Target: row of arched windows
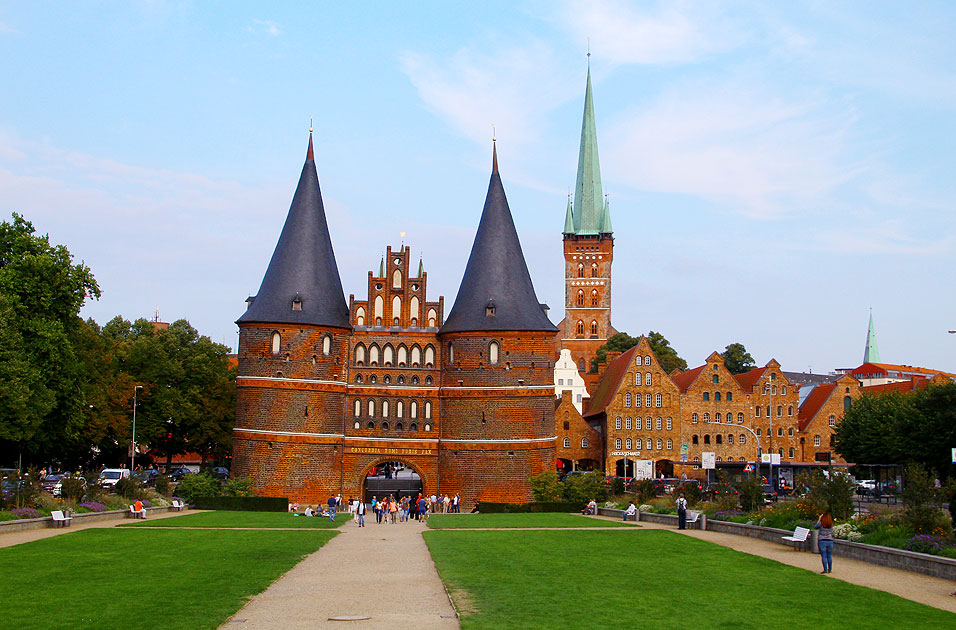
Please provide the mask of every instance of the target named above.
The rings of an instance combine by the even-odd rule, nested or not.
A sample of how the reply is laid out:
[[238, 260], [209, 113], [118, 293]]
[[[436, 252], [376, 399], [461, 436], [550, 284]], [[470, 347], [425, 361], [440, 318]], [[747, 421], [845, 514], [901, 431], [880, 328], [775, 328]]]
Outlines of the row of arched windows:
[[[590, 270], [591, 277], [599, 277], [599, 268], [597, 263], [592, 263]], [[581, 278], [585, 277], [585, 268], [584, 264], [578, 264], [577, 271], [577, 277]]]
[[[406, 402], [402, 400], [397, 401], [383, 400], [378, 404], [376, 400], [372, 399], [365, 400], [355, 399], [353, 405], [353, 414], [356, 418], [364, 416], [371, 418], [379, 416], [385, 418], [391, 417], [400, 418], [405, 417], [406, 407]], [[432, 419], [432, 404], [429, 400], [422, 404], [414, 400], [407, 403], [408, 417], [413, 419], [418, 418], [420, 408], [424, 419]]]
[[[722, 402], [722, 393], [718, 391], [713, 392], [713, 402]], [[733, 392], [728, 391], [723, 398], [725, 400], [728, 402], [733, 402]], [[702, 392], [702, 397], [703, 401], [710, 401], [710, 392]]]
[[624, 407], [642, 407], [642, 402], [644, 407], [657, 407], [659, 408], [663, 406], [663, 394], [659, 392], [655, 394], [647, 393], [642, 397], [641, 392], [633, 395], [628, 391], [625, 395]]
[[[369, 430], [379, 430], [386, 431], [390, 430], [403, 431], [406, 429], [404, 422], [398, 421], [391, 425], [389, 421], [385, 420], [377, 423], [371, 419], [365, 423], [364, 429]], [[417, 432], [419, 429], [418, 423], [412, 421], [408, 426], [408, 431]], [[362, 421], [355, 421], [353, 425], [355, 429], [362, 429]], [[431, 432], [431, 424], [426, 423], [422, 426], [425, 432]]]
[[403, 344], [399, 345], [396, 351], [391, 344], [385, 344], [381, 349], [375, 342], [366, 348], [365, 343], [359, 343], [354, 346], [353, 353], [353, 358], [355, 366], [361, 366], [365, 365], [390, 367], [396, 364], [400, 368], [410, 364], [413, 368], [421, 366], [424, 354], [424, 368], [432, 368], [435, 364], [435, 348], [430, 344], [424, 348], [424, 353], [419, 345], [413, 345], [410, 350]]
[[[618, 451], [623, 448], [627, 450], [644, 450], [646, 442], [646, 450], [655, 450], [655, 441], [652, 437], [645, 440], [641, 438], [634, 438], [633, 443], [631, 438], [624, 439], [618, 438], [615, 441], [615, 447]], [[673, 450], [673, 440], [669, 438], [665, 440], [658, 438], [656, 440], [656, 450], [664, 450], [666, 443], [666, 450]]]
[[664, 430], [671, 431], [673, 428], [673, 421], [670, 416], [665, 419], [657, 416], [656, 420], [650, 416], [643, 420], [640, 416], [633, 419], [629, 417], [623, 419], [623, 426], [622, 423], [622, 417], [615, 418], [615, 430], [632, 430], [642, 431], [643, 430], [651, 431], [655, 430], [660, 431]]
[[[585, 437], [581, 439], [581, 448], [589, 448], [589, 439]], [[563, 448], [571, 448], [571, 439], [566, 437], [563, 441]]]
[[[585, 325], [583, 320], [578, 320], [576, 326], [576, 334], [581, 335], [585, 335]], [[590, 324], [590, 335], [598, 335], [598, 324], [596, 320], [592, 320]]]
[[[382, 326], [386, 320], [384, 310], [384, 300], [382, 296], [377, 296], [373, 303], [372, 320], [376, 326]], [[410, 326], [415, 327], [419, 325], [420, 313], [420, 303], [418, 297], [412, 297], [409, 301], [408, 317]], [[400, 296], [393, 296], [392, 301], [392, 307], [390, 313], [392, 325], [400, 325], [401, 321], [402, 301]], [[355, 318], [356, 325], [365, 327], [367, 315], [366, 309], [361, 306], [356, 309]], [[425, 319], [427, 327], [437, 327], [437, 310], [429, 307]]]
[[[282, 347], [281, 334], [277, 331], [273, 331], [271, 335], [271, 352], [274, 354], [280, 354]], [[331, 355], [332, 349], [332, 336], [327, 334], [323, 336], [322, 343], [322, 354], [326, 356]]]
[[[433, 377], [429, 375], [425, 376], [424, 381], [417, 375], [414, 375], [407, 381], [409, 385], [416, 386], [421, 385], [423, 382], [425, 386], [431, 386], [435, 383]], [[367, 383], [370, 384], [378, 384], [378, 376], [373, 374], [363, 378], [362, 374], [356, 374], [354, 381], [357, 384]], [[392, 384], [392, 379], [390, 375], [383, 375], [381, 384], [388, 385]], [[397, 385], [406, 385], [406, 376], [400, 375], [395, 379]]]
[[[716, 446], [724, 443], [724, 439], [722, 434], [716, 434], [714, 438]], [[726, 439], [726, 443], [732, 446], [735, 442], [735, 434], [727, 434]], [[738, 444], [746, 444], [746, 434], [742, 433], [737, 437]], [[711, 435], [705, 434], [703, 437], [703, 445], [711, 445]], [[699, 445], [699, 436], [694, 434], [691, 441], [692, 445]]]
[[[590, 294], [590, 307], [599, 307], [600, 297], [599, 292], [596, 290], [592, 290]], [[585, 297], [585, 292], [582, 290], [578, 290], [576, 297], [576, 307], [584, 307], [586, 298]]]
[[[783, 406], [777, 406], [776, 414], [778, 418], [783, 416]], [[761, 417], [762, 409], [759, 405], [755, 407], [755, 417]], [[771, 408], [768, 404], [765, 409], [765, 413], [766, 417], [771, 417]], [[788, 406], [787, 416], [793, 416], [794, 406]]]
[[[734, 417], [732, 413], [727, 413], [726, 415], [722, 416], [720, 412], [714, 413], [714, 421], [718, 423], [724, 422], [731, 423], [734, 421]], [[744, 413], [737, 413], [737, 424], [744, 424]], [[700, 416], [696, 412], [692, 414], [692, 423], [698, 423]], [[703, 413], [703, 422], [710, 422], [710, 413]]]
[[[651, 386], [653, 381], [651, 372], [645, 372], [643, 380], [643, 385], [647, 386]], [[637, 387], [642, 385], [642, 373], [638, 372], [635, 374], [634, 383]]]

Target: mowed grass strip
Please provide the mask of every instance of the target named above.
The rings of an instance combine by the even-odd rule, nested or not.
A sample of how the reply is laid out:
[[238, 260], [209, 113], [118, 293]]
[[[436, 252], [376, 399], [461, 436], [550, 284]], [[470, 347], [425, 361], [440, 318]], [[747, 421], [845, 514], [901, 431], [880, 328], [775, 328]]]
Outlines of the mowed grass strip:
[[[592, 628], [600, 627], [769, 629], [922, 628], [956, 627], [956, 615], [891, 595], [666, 531], [637, 530], [630, 532], [570, 531], [478, 532], [426, 531], [425, 539], [442, 578], [461, 611], [461, 629]], [[839, 558], [835, 559], [834, 573], [839, 573]]]
[[337, 532], [321, 531], [145, 530], [91, 529], [0, 549], [0, 573], [3, 585], [0, 600], [0, 627], [21, 629], [72, 628], [112, 628], [215, 629], [243, 606], [249, 598], [261, 592], [301, 560], [335, 536]]
[[283, 512], [226, 511], [218, 510], [153, 520], [145, 520], [124, 524], [119, 527], [191, 527], [214, 528], [279, 528], [302, 529], [320, 529], [335, 528], [352, 519], [352, 515], [338, 513], [334, 524], [329, 518], [297, 516]]
[[625, 525], [623, 522], [589, 518], [581, 515], [562, 513], [507, 513], [477, 514], [434, 515], [429, 517], [427, 524], [429, 528], [438, 529], [487, 528], [569, 528], [592, 527], [634, 527], [634, 525]]

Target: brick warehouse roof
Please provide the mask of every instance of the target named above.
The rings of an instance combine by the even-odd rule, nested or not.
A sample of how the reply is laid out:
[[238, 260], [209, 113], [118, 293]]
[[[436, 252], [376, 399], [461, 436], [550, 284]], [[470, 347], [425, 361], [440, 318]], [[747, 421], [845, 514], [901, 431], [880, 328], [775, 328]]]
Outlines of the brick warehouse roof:
[[472, 249], [455, 302], [439, 333], [475, 331], [538, 331], [557, 332], [557, 328], [549, 320], [536, 296], [497, 167], [497, 152], [493, 147], [493, 167], [485, 203]]
[[[350, 329], [349, 313], [335, 259], [314, 161], [312, 138], [310, 133], [307, 155], [284, 226], [257, 295], [250, 299], [249, 307], [236, 323], [260, 322], [322, 325]], [[297, 300], [300, 308], [293, 308]]]
[[799, 408], [798, 416], [799, 422], [799, 431], [805, 430], [807, 426], [823, 405], [828, 399], [836, 387], [835, 383], [815, 386], [809, 395]]
[[627, 368], [638, 349], [638, 344], [628, 350], [609, 363], [590, 400], [590, 404], [584, 413], [584, 417], [592, 417], [604, 412], [613, 399], [627, 370]]

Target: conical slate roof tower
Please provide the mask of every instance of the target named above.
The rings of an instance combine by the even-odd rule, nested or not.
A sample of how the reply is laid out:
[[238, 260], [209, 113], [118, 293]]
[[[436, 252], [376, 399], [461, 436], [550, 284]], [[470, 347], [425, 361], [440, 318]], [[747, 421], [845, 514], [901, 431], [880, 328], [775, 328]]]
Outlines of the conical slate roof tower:
[[439, 333], [477, 331], [558, 331], [546, 315], [536, 296], [498, 170], [496, 145], [493, 149], [493, 168], [483, 210], [471, 252], [455, 302]]
[[257, 295], [253, 298], [246, 312], [238, 319], [237, 323], [266, 323], [309, 324], [350, 329], [349, 314], [333, 250], [314, 161], [312, 138], [310, 133], [307, 155], [284, 226]]

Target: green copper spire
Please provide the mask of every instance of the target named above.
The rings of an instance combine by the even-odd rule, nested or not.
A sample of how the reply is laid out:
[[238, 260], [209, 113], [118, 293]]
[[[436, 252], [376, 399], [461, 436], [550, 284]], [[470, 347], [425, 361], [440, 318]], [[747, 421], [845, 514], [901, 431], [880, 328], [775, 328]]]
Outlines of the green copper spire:
[[384, 277], [385, 273], [384, 260], [384, 255], [381, 259], [378, 277]]
[[565, 234], [574, 234], [575, 230], [573, 216], [571, 200], [569, 195], [567, 207], [565, 224], [563, 232]]
[[867, 337], [863, 363], [880, 363], [881, 361], [876, 337], [875, 328], [872, 315], [872, 308], [870, 313]]
[[600, 232], [603, 234], [611, 234], [613, 231], [611, 223], [610, 213], [609, 208], [609, 201], [606, 197], [603, 207], [603, 210], [601, 220], [601, 225]]
[[418, 276], [419, 278], [423, 277], [424, 270], [423, 265], [423, 259], [420, 257], [419, 265], [418, 270]]
[[[574, 232], [578, 235], [596, 235], [611, 231], [602, 229], [602, 211], [604, 207], [600, 171], [590, 75], [590, 69], [588, 68], [587, 82], [582, 127], [574, 203]], [[609, 220], [606, 225], [611, 226]]]

